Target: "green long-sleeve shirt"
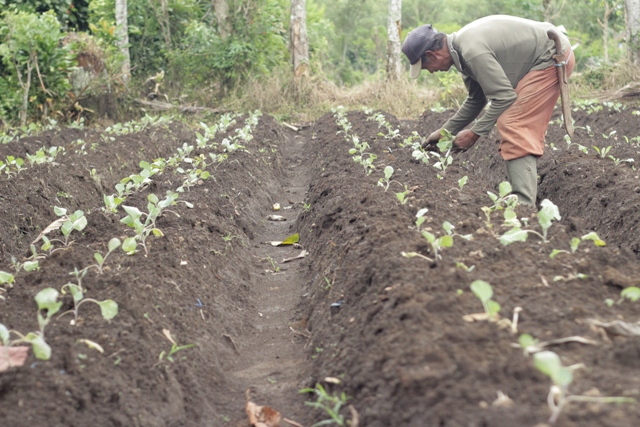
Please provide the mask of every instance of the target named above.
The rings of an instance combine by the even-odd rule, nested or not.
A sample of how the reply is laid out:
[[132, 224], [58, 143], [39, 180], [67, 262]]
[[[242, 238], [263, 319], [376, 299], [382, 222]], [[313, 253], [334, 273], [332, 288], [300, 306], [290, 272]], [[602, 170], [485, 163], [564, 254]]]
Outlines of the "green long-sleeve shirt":
[[[490, 100], [490, 107], [471, 129], [475, 133], [482, 136], [488, 134], [500, 116], [516, 99], [515, 88], [520, 80], [530, 71], [543, 69], [554, 65], [555, 43], [548, 38], [547, 30], [556, 27], [552, 24], [503, 15], [496, 15], [479, 19], [467, 25], [457, 32], [447, 36], [447, 43], [455, 66], [463, 75], [463, 79], [469, 94], [459, 110], [443, 127], [455, 135], [477, 117]], [[559, 31], [564, 51], [570, 48], [570, 41]]]

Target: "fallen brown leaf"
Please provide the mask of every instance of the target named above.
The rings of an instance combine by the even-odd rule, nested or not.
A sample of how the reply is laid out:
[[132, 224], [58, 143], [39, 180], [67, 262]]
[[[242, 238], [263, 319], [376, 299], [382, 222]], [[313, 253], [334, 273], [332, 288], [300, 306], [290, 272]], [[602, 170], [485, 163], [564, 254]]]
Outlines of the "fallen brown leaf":
[[246, 411], [250, 422], [253, 427], [280, 427], [281, 415], [278, 411], [268, 406], [260, 406], [249, 400], [250, 396], [250, 390], [248, 390], [244, 393], [247, 399], [246, 407]]

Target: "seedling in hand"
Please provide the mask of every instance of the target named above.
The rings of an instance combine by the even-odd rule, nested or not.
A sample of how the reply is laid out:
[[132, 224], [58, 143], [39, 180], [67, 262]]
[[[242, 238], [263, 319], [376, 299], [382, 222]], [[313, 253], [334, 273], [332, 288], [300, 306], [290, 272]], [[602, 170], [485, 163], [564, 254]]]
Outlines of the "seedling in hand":
[[544, 374], [550, 377], [553, 383], [550, 389], [547, 400], [548, 405], [551, 410], [551, 415], [549, 419], [549, 424], [554, 424], [557, 420], [561, 412], [566, 405], [571, 402], [612, 403], [634, 403], [636, 399], [624, 397], [603, 397], [572, 395], [568, 395], [568, 386], [573, 382], [573, 371], [580, 368], [584, 367], [583, 363], [566, 367], [562, 365], [560, 358], [556, 353], [549, 351], [543, 351], [534, 354], [534, 364], [537, 369]]
[[493, 290], [491, 286], [488, 282], [481, 280], [476, 280], [471, 283], [470, 287], [472, 291], [481, 301], [488, 320], [495, 320], [501, 308], [500, 304], [495, 301], [491, 299], [493, 295]]

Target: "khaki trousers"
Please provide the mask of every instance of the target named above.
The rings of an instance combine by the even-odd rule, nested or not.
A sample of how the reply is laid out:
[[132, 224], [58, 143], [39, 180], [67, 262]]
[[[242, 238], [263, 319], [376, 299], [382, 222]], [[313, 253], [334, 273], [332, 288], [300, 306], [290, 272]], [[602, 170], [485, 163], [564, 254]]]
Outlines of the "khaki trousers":
[[[544, 138], [555, 106], [560, 95], [560, 87], [557, 75], [556, 65], [540, 70], [530, 71], [518, 84], [515, 90], [517, 95], [515, 102], [506, 110], [502, 113], [497, 122], [498, 131], [501, 138], [499, 151], [504, 160], [511, 160], [530, 155], [541, 157], [544, 151]], [[571, 75], [575, 64], [575, 57], [570, 50], [564, 57], [569, 59], [566, 68], [567, 77]]]

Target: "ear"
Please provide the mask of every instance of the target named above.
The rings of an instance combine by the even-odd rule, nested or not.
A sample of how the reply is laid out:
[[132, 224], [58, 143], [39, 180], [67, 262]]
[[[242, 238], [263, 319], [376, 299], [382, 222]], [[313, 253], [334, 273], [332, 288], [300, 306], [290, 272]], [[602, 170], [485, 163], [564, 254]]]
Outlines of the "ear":
[[431, 51], [432, 50], [428, 50], [424, 52], [426, 53], [425, 54], [428, 62], [430, 62], [438, 58], [437, 52]]

